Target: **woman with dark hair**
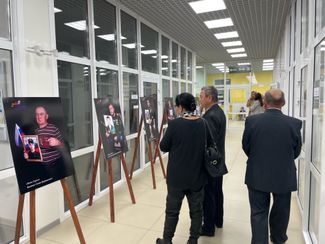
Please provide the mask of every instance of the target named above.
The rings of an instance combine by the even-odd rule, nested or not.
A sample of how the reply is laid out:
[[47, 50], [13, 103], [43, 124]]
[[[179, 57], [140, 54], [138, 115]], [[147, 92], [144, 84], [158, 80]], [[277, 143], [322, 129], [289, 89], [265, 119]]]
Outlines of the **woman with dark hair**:
[[250, 111], [249, 115], [252, 115], [262, 113], [264, 112], [263, 101], [263, 99], [261, 93], [256, 93], [254, 99], [254, 101], [252, 105], [249, 109]]
[[[207, 129], [203, 120], [199, 117], [195, 115], [196, 104], [195, 99], [190, 93], [181, 93], [175, 98], [176, 108], [176, 112], [180, 117], [169, 122], [167, 130], [160, 144], [161, 151], [169, 152], [168, 158], [167, 175], [167, 193], [163, 239], [159, 238], [156, 241], [157, 244], [171, 244], [177, 224], [183, 199], [186, 196], [189, 206], [191, 222], [190, 233], [188, 244], [197, 244], [199, 239], [202, 220], [203, 187], [206, 181], [206, 174], [204, 164], [205, 133]], [[207, 132], [209, 144], [212, 140]]]

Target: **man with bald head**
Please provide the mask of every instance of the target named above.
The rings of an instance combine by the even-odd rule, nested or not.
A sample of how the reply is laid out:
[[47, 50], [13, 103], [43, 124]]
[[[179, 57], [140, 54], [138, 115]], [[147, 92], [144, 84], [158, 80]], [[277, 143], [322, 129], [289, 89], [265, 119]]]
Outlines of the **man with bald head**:
[[[285, 242], [288, 238], [286, 234], [290, 213], [291, 192], [297, 190], [296, 168], [294, 160], [299, 156], [301, 148], [301, 136], [300, 131], [302, 124], [301, 120], [284, 115], [280, 110], [285, 103], [284, 94], [280, 89], [271, 89], [265, 93], [264, 101], [265, 113], [254, 115], [247, 117], [245, 124], [245, 128], [242, 140], [242, 147], [248, 158], [247, 163], [245, 179], [245, 183], [248, 189], [251, 212], [251, 221], [252, 235], [251, 244], [269, 244], [268, 231], [268, 225], [270, 228], [270, 238], [272, 242], [277, 244]], [[273, 199], [273, 203], [269, 215], [270, 201], [271, 194]]]

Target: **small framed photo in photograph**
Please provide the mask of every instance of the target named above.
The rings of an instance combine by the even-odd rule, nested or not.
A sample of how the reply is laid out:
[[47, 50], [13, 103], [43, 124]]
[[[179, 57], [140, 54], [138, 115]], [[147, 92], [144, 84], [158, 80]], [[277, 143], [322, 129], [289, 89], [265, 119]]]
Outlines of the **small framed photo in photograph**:
[[42, 162], [43, 160], [42, 153], [40, 147], [38, 135], [24, 135], [23, 138], [23, 142], [24, 152], [23, 150], [25, 160], [29, 162]]

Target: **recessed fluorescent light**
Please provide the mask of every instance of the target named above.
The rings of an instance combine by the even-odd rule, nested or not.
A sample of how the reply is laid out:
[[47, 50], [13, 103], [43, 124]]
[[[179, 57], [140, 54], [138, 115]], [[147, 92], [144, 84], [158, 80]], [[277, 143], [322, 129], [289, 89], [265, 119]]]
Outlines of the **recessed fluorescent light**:
[[263, 63], [273, 63], [275, 61], [272, 59], [267, 59], [263, 60]]
[[225, 47], [236, 46], [242, 46], [242, 42], [240, 41], [233, 41], [229, 42], [224, 42], [220, 43]]
[[245, 49], [243, 48], [235, 48], [231, 49], [227, 49], [227, 52], [230, 53], [234, 53], [245, 52]]
[[272, 70], [274, 69], [272, 68], [263, 68], [263, 71]]
[[58, 13], [63, 11], [62, 10], [55, 7], [54, 8], [54, 13]]
[[[177, 61], [178, 60], [174, 59], [170, 61], [173, 63], [176, 63]], [[167, 60], [166, 62], [168, 62]]]
[[322, 41], [321, 44], [321, 46], [325, 46], [325, 41]]
[[115, 39], [115, 34], [105, 34], [103, 35], [98, 35], [98, 37], [108, 41], [114, 41]]
[[224, 18], [226, 19], [221, 19], [206, 21], [204, 22], [209, 29], [216, 28], [231, 26], [233, 26], [233, 23], [231, 18]]
[[[86, 21], [84, 20], [80, 20], [82, 21], [77, 21], [65, 23], [63, 24], [70, 27], [81, 31], [85, 31], [87, 26], [86, 25]], [[94, 24], [94, 29], [98, 29], [100, 27], [95, 25]]]
[[168, 59], [168, 56], [167, 55], [163, 55], [162, 54], [161, 59]]
[[147, 55], [152, 54], [156, 54], [157, 52], [157, 50], [145, 50], [141, 51], [141, 53]]
[[162, 67], [161, 70], [168, 70], [168, 67]]
[[197, 69], [202, 68], [204, 67], [202, 66], [196, 66]]
[[126, 44], [122, 44], [122, 46], [123, 46], [130, 49], [134, 49], [136, 47], [136, 43], [130, 43]]
[[221, 39], [234, 38], [239, 36], [237, 31], [235, 31], [231, 32], [219, 33], [214, 34], [217, 39]]
[[226, 9], [226, 7], [223, 0], [203, 0], [199, 1], [189, 2], [189, 4], [192, 8], [197, 14], [202, 13]]
[[247, 57], [247, 54], [246, 53], [243, 53], [239, 54], [234, 54], [230, 55], [234, 58], [237, 57]]
[[325, 46], [323, 47], [321, 47], [321, 51], [325, 51]]
[[263, 68], [273, 68], [275, 66], [271, 65], [266, 65], [264, 66], [263, 64]]
[[213, 63], [210, 65], [215, 66], [220, 66], [224, 67], [224, 63]]
[[250, 65], [250, 63], [248, 62], [244, 63], [246, 62], [242, 63], [238, 63], [239, 66], [246, 65]]

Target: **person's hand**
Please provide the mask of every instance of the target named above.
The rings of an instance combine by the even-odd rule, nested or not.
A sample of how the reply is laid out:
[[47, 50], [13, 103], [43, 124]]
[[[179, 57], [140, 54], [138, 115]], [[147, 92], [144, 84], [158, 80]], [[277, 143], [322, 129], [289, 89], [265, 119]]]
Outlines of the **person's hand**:
[[50, 146], [53, 147], [60, 146], [61, 145], [61, 141], [56, 138], [52, 137], [51, 136], [48, 140]]
[[24, 152], [24, 158], [26, 159], [30, 158], [28, 156], [28, 153], [26, 152]]

